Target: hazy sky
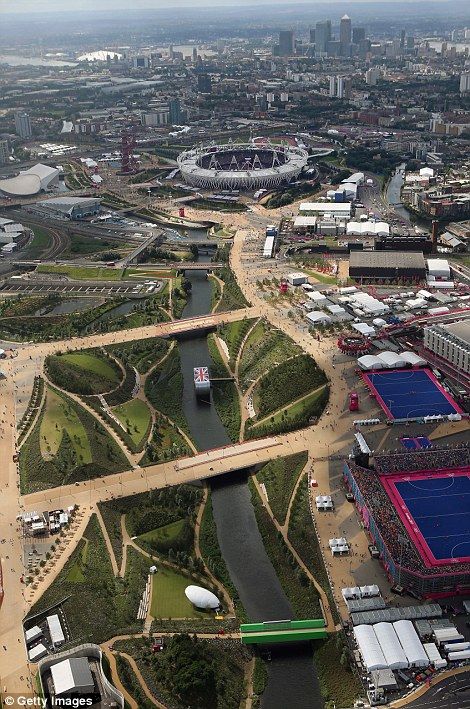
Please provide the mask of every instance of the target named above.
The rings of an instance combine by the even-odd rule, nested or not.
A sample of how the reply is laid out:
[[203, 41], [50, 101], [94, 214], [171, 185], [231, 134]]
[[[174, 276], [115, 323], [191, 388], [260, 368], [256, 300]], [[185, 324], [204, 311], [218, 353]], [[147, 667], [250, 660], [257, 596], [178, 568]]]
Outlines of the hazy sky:
[[[242, 4], [248, 5], [271, 4], [292, 4], [307, 3], [315, 6], [315, 0], [69, 0], [69, 2], [62, 0], [0, 0], [0, 12], [17, 13], [52, 11], [103, 11], [119, 9], [133, 10], [138, 9], [153, 9], [177, 7], [188, 7], [195, 8], [203, 6], [236, 6]], [[348, 0], [348, 4], [371, 2], [379, 4], [390, 0], [353, 0]], [[329, 4], [344, 3], [345, 0], [329, 0]], [[449, 2], [452, 0], [427, 0], [433, 2]], [[316, 0], [322, 4], [322, 0]]]

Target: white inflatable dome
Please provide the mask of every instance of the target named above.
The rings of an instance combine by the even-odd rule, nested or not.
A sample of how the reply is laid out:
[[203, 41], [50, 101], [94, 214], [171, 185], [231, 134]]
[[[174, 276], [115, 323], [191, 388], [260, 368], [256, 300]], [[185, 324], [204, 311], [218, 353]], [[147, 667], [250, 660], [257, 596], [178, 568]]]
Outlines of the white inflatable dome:
[[206, 589], [195, 585], [191, 585], [185, 588], [185, 594], [189, 601], [196, 607], [202, 609], [217, 609], [220, 605], [220, 601], [213, 593]]

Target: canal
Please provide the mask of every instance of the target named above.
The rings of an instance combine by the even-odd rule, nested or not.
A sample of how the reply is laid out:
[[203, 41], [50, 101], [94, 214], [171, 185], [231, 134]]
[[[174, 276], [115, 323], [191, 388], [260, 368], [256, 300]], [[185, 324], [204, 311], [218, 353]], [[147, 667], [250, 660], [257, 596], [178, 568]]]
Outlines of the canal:
[[[220, 547], [232, 580], [238, 591], [242, 603], [251, 621], [279, 620], [293, 617], [292, 609], [267, 555], [258, 529], [245, 474], [232, 474], [215, 478], [211, 483], [213, 511]], [[310, 646], [289, 644], [271, 650], [271, 661], [267, 663], [268, 681], [262, 700], [262, 709], [316, 709], [323, 706]], [[178, 342], [184, 381], [183, 407], [192, 435], [201, 451], [230, 443], [228, 435], [219, 418], [214, 406], [197, 403], [194, 395], [193, 370], [194, 366], [210, 366], [211, 360], [205, 336], [195, 337]], [[209, 313], [211, 308], [211, 285], [204, 272], [193, 272], [187, 276], [192, 284], [192, 293], [181, 317], [189, 317]], [[211, 258], [207, 256], [200, 256], [199, 260], [206, 262]]]

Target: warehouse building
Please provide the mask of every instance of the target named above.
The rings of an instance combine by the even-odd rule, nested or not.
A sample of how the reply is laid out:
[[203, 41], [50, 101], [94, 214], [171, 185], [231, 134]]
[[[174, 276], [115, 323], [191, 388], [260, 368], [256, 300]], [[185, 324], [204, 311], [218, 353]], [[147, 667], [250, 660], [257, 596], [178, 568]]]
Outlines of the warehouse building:
[[426, 279], [426, 266], [422, 252], [375, 252], [354, 251], [350, 252], [349, 276], [359, 283], [416, 283]]
[[470, 374], [470, 320], [463, 320], [454, 323], [446, 324], [434, 325], [424, 328], [424, 346], [429, 350], [448, 362], [457, 370], [466, 374]]
[[87, 657], [77, 657], [61, 661], [51, 667], [51, 672], [54, 689], [56, 696], [73, 693], [84, 694], [89, 694], [93, 692], [94, 688], [94, 681], [90, 669], [89, 663]]
[[100, 199], [91, 197], [61, 197], [38, 202], [36, 206], [43, 212], [60, 219], [79, 220], [100, 213]]

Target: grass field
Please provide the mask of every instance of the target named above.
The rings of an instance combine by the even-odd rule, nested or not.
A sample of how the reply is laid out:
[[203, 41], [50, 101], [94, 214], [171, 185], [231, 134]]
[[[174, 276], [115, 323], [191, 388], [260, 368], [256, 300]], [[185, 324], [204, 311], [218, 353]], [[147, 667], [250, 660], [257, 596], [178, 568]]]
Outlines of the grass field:
[[151, 419], [151, 414], [149, 409], [145, 402], [139, 399], [133, 399], [125, 403], [115, 407], [112, 410], [114, 414], [121, 422], [128, 432], [134, 444], [138, 446], [141, 442], [149, 427]]
[[166, 568], [160, 565], [157, 573], [153, 575], [152, 584], [152, 594], [150, 610], [150, 614], [155, 618], [193, 618], [198, 619], [207, 616], [203, 612], [197, 611], [186, 597], [184, 593], [185, 588], [192, 583], [187, 577], [172, 569]]
[[117, 385], [120, 380], [117, 369], [115, 369], [105, 360], [92, 354], [86, 353], [70, 353], [62, 355], [62, 360], [84, 370], [87, 370], [95, 374], [104, 378]]
[[84, 464], [91, 463], [92, 456], [87, 434], [77, 414], [60, 395], [50, 388], [47, 389], [45, 411], [40, 430], [40, 440], [41, 454], [46, 460], [57, 454], [65, 430], [69, 436], [76, 453], [82, 460]]
[[52, 236], [48, 231], [40, 227], [33, 227], [34, 236], [31, 242], [23, 252], [25, 257], [33, 259], [38, 258], [45, 250], [49, 249], [52, 243]]
[[50, 265], [42, 264], [37, 267], [36, 272], [41, 273], [53, 273], [67, 276], [74, 280], [103, 280], [116, 281], [121, 280], [123, 273], [123, 269], [115, 269], [104, 267], [85, 267], [61, 265]]
[[181, 519], [171, 523], [150, 531], [137, 537], [137, 541], [150, 542], [148, 543], [164, 541], [168, 543], [177, 538], [183, 529], [185, 521]]

